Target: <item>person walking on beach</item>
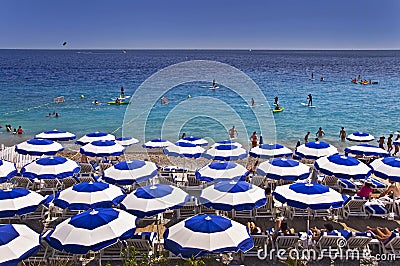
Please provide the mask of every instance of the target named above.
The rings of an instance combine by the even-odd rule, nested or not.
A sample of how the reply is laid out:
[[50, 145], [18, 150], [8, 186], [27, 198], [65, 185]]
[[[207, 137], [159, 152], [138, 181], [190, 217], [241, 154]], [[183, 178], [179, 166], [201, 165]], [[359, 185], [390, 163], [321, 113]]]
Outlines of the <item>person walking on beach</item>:
[[345, 141], [346, 139], [346, 132], [344, 128], [345, 127], [342, 127], [340, 133], [340, 137], [341, 141]]
[[318, 137], [321, 137], [326, 134], [325, 133], [322, 129], [323, 128], [321, 126], [317, 132], [316, 133], [317, 138]]
[[231, 129], [229, 131], [229, 135], [231, 139], [234, 139], [235, 137], [235, 133], [237, 138], [238, 134], [238, 133], [234, 125], [233, 125]]
[[119, 97], [124, 98], [124, 88], [125, 87], [121, 86], [121, 96]]
[[384, 147], [385, 141], [385, 137], [383, 136], [381, 136], [378, 141], [379, 147], [379, 148], [386, 149]]
[[250, 138], [251, 144], [252, 144], [252, 148], [257, 147], [258, 143], [258, 137], [256, 131], [255, 131]]
[[393, 133], [392, 135], [391, 133], [387, 141], [387, 151], [390, 153], [393, 149], [393, 139], [392, 141], [393, 137]]
[[312, 93], [308, 94], [308, 106], [312, 106], [312, 94], [310, 94]]
[[304, 138], [305, 143], [308, 143], [309, 139], [310, 132], [307, 132], [307, 133]]

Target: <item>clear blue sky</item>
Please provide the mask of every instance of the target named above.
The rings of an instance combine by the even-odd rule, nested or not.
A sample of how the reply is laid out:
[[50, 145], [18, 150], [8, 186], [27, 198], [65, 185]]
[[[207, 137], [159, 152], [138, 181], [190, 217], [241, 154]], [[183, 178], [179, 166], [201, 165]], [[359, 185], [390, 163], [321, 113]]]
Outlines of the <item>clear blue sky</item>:
[[[394, 0], [196, 0], [57, 0], [1, 0], [0, 5], [0, 48], [22, 48], [83, 49], [112, 48], [121, 49], [154, 48], [177, 49], [182, 48], [197, 49], [216, 49], [221, 48], [238, 49], [400, 49], [400, 0]], [[64, 41], [68, 42], [67, 47], [61, 47]]]

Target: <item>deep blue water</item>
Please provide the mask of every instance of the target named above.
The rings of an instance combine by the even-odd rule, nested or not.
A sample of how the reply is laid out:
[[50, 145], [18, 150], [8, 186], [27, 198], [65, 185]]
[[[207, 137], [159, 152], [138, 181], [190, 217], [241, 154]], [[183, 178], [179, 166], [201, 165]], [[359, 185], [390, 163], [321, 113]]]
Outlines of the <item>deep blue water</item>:
[[[124, 53], [118, 50], [94, 51], [60, 50], [0, 50], [0, 123], [3, 127], [0, 131], [0, 142], [8, 144], [22, 140], [5, 132], [5, 124], [10, 124], [14, 127], [22, 126], [25, 131], [24, 140], [42, 131], [55, 128], [71, 131], [80, 136], [86, 133], [99, 130], [121, 135], [120, 128], [124, 120], [125, 106], [111, 106], [104, 103], [119, 95], [120, 87], [125, 86], [125, 95], [132, 95], [142, 82], [158, 71], [173, 64], [193, 60], [210, 60], [224, 63], [233, 66], [247, 74], [260, 88], [271, 105], [275, 96], [279, 97], [281, 105], [286, 109], [282, 112], [274, 115], [277, 141], [293, 147], [298, 138], [302, 140], [307, 131], [316, 132], [321, 125], [326, 133], [324, 140], [338, 146], [344, 146], [338, 142], [340, 127], [344, 126], [348, 133], [358, 130], [365, 131], [377, 136], [400, 130], [399, 119], [400, 51], [232, 51], [186, 50], [129, 50]], [[161, 125], [168, 115], [174, 108], [188, 100], [186, 95], [191, 95], [193, 100], [201, 96], [207, 96], [224, 102], [231, 106], [245, 123], [248, 131], [259, 130], [254, 123], [255, 118], [250, 108], [246, 107], [244, 100], [236, 95], [233, 88], [222, 87], [215, 91], [207, 89], [208, 84], [203, 82], [192, 82], [174, 87], [166, 95], [170, 102], [166, 107], [156, 103], [151, 111], [146, 131], [146, 138], [159, 137]], [[182, 132], [218, 140], [226, 138], [226, 130], [219, 121], [202, 117], [193, 119], [182, 124], [169, 125], [167, 130], [163, 131], [163, 137], [175, 141]], [[358, 73], [365, 78], [379, 81], [379, 85], [357, 85], [350, 82]], [[312, 93], [315, 108], [304, 107], [300, 103], [305, 102], [308, 93]], [[53, 104], [53, 98], [61, 95], [65, 97], [65, 103]], [[203, 107], [217, 113], [223, 111], [218, 105]], [[263, 111], [270, 112], [267, 103], [255, 98], [256, 104], [264, 104]], [[239, 132], [239, 140], [245, 142], [247, 138], [246, 132]], [[44, 116], [55, 111], [61, 114], [59, 118]], [[96, 99], [104, 104], [98, 105], [91, 104]], [[202, 108], [194, 106], [195, 111], [202, 113]], [[310, 80], [311, 73], [314, 73], [315, 81]], [[318, 81], [321, 76], [325, 78], [324, 82]], [[222, 121], [229, 124], [236, 121]]]

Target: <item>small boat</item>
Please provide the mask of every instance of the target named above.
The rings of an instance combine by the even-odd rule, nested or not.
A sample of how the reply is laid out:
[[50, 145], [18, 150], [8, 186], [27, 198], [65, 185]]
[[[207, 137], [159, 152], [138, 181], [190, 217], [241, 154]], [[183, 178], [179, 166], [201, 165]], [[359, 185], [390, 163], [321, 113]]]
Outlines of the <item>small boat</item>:
[[273, 109], [273, 113], [281, 112], [285, 109], [282, 107], [279, 108], [281, 109]]
[[131, 103], [128, 101], [123, 101], [119, 102], [119, 103], [115, 101], [110, 101], [112, 102], [107, 102], [108, 105], [126, 105]]

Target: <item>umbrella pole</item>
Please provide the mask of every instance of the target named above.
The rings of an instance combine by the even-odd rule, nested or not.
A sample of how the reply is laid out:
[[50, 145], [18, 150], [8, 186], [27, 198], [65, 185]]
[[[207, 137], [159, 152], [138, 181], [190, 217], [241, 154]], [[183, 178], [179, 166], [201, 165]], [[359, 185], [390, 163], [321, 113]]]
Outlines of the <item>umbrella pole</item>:
[[307, 238], [306, 239], [306, 246], [308, 251], [309, 247], [309, 238], [310, 222], [310, 208], [307, 208], [307, 227], [306, 231], [307, 229], [306, 234]]

